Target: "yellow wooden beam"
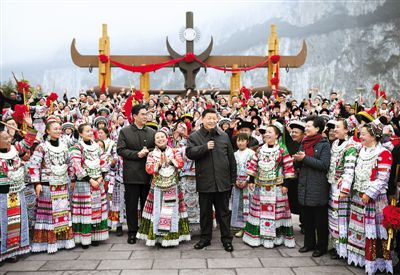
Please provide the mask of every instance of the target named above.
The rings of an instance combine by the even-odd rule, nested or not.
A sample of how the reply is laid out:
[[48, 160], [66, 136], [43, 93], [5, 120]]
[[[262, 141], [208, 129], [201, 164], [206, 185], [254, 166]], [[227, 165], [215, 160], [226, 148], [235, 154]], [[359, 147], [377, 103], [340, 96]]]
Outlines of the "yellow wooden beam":
[[[271, 31], [270, 35], [268, 39], [268, 54], [269, 58], [274, 55], [279, 55], [279, 41], [278, 36], [276, 31], [276, 27], [273, 23], [273, 25], [271, 25]], [[271, 80], [275, 73], [276, 69], [279, 69], [279, 63], [275, 64], [269, 61], [268, 66], [268, 79], [267, 86], [271, 86]]]
[[[150, 88], [150, 75], [147, 71], [146, 73], [142, 73], [140, 77], [140, 89], [143, 94], [144, 94], [144, 98], [148, 101], [150, 97], [150, 92], [149, 94]], [[142, 65], [144, 65], [143, 63]]]
[[[110, 61], [106, 62], [108, 63], [102, 63], [99, 59], [98, 63], [99, 73], [99, 86], [102, 87], [104, 81], [106, 87], [112, 86], [111, 85], [111, 70]], [[99, 55], [103, 54], [109, 57], [110, 57], [110, 39], [107, 32], [107, 24], [102, 24], [102, 36], [99, 40]]]
[[[230, 81], [230, 102], [232, 99], [232, 97], [237, 96], [239, 95], [240, 87], [240, 73], [239, 71], [237, 72], [232, 72], [231, 78]], [[233, 64], [232, 67], [232, 69], [236, 69], [238, 68], [238, 64]]]

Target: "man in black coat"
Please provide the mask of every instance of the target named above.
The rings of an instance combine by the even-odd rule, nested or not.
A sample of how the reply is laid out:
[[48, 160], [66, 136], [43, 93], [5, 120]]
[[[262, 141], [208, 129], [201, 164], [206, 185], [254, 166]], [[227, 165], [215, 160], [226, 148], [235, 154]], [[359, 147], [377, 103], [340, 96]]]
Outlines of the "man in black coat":
[[[393, 148], [392, 152], [392, 156], [393, 158], [391, 170], [388, 186], [387, 195], [388, 193], [389, 204], [393, 198], [394, 199], [398, 202], [396, 206], [400, 206], [400, 204], [398, 201], [398, 190], [400, 182], [400, 144], [398, 144]], [[397, 230], [396, 239], [396, 246], [394, 250], [397, 254], [399, 258], [400, 255], [400, 232], [398, 231]], [[396, 272], [400, 273], [400, 263], [398, 263], [394, 268], [394, 274], [398, 274]]]
[[187, 158], [195, 160], [196, 180], [196, 188], [199, 193], [201, 235], [200, 240], [194, 247], [196, 249], [201, 249], [211, 244], [212, 234], [212, 207], [214, 204], [217, 220], [220, 226], [221, 234], [221, 240], [226, 251], [233, 252], [232, 237], [230, 230], [230, 225], [231, 215], [229, 209], [229, 202], [232, 186], [236, 183], [237, 169], [233, 149], [227, 134], [220, 129], [216, 128], [218, 121], [216, 110], [211, 108], [205, 110], [202, 115], [203, 126], [197, 131], [190, 135], [186, 152]]
[[124, 127], [120, 132], [117, 145], [117, 152], [123, 159], [123, 178], [125, 189], [125, 200], [128, 231], [128, 243], [133, 244], [136, 242], [136, 234], [138, 230], [138, 210], [137, 208], [139, 199], [140, 197], [141, 210], [142, 212], [149, 190], [151, 177], [146, 172], [145, 168], [147, 155], [155, 146], [154, 140], [155, 132], [152, 128], [145, 126], [147, 119], [147, 112], [144, 105], [136, 105], [132, 107], [132, 114], [134, 121], [131, 125]]

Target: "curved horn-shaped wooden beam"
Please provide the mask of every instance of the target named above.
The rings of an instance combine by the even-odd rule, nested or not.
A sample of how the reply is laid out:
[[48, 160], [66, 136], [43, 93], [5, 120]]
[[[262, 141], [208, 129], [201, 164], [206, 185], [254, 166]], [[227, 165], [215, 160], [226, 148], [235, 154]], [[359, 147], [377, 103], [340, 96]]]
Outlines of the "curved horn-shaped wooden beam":
[[204, 61], [209, 57], [212, 50], [213, 44], [213, 38], [211, 35], [211, 40], [208, 46], [198, 57], [201, 61]]
[[[136, 55], [111, 55], [110, 58], [120, 63], [132, 65], [132, 64], [136, 65], [147, 64], [153, 64], [162, 63], [171, 60], [170, 56], [164, 55], [140, 55], [142, 56]], [[74, 38], [71, 44], [71, 57], [74, 64], [80, 67], [91, 67], [98, 68], [98, 55], [81, 55], [76, 48], [76, 42]], [[111, 67], [116, 67], [116, 66], [111, 63]]]
[[[225, 65], [229, 67], [233, 64], [238, 64], [238, 67], [248, 67], [256, 65], [262, 63], [268, 56], [210, 56], [207, 60], [207, 64], [215, 66], [219, 66], [221, 67], [225, 66]], [[307, 46], [305, 41], [303, 41], [303, 45], [301, 51], [295, 56], [281, 56], [279, 64], [281, 68], [287, 67], [291, 68], [295, 68], [300, 67], [304, 64], [307, 56]], [[268, 67], [268, 63], [261, 66], [262, 67]]]
[[168, 37], [167, 35], [166, 42], [167, 49], [170, 55], [173, 59], [177, 59], [182, 57], [183, 56], [179, 54], [175, 51], [174, 51], [169, 42]]
[[74, 64], [80, 67], [87, 67], [91, 66], [94, 67], [98, 67], [98, 56], [88, 55], [82, 55], [77, 51], [76, 46], [76, 42], [75, 37], [72, 41], [70, 49], [71, 53], [71, 57]]
[[[209, 56], [206, 60], [208, 65], [224, 67], [225, 65], [230, 66], [233, 64], [238, 64], [238, 67], [253, 66], [263, 62], [266, 58], [266, 56]], [[121, 55], [111, 55], [110, 58], [118, 62], [126, 64], [134, 64], [138, 65], [143, 64], [152, 64], [165, 62], [171, 60], [171, 57], [166, 55], [153, 56]], [[75, 65], [82, 67], [98, 67], [98, 55], [81, 55], [77, 50], [75, 44], [75, 39], [72, 40], [71, 47], [71, 57]], [[307, 55], [307, 46], [305, 41], [303, 41], [302, 50], [295, 56], [281, 56], [279, 64], [281, 68], [289, 67], [290, 68], [297, 68], [302, 66], [305, 62]], [[167, 49], [169, 46], [169, 52], [173, 58], [180, 58], [182, 56], [175, 52], [169, 44], [167, 38]], [[207, 52], [208, 47], [200, 56]], [[268, 67], [267, 63], [262, 67]], [[111, 67], [115, 67], [112, 63]], [[209, 46], [210, 48], [211, 42]]]

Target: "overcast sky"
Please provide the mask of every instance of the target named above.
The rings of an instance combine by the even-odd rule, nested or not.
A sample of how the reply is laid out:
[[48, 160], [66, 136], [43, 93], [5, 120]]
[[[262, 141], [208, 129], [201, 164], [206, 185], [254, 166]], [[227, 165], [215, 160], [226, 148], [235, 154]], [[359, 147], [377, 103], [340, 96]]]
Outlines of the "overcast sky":
[[[178, 41], [178, 33], [185, 23], [185, 11], [191, 11], [195, 12], [195, 25], [199, 27], [203, 35], [209, 37], [213, 29], [218, 29], [222, 28], [222, 22], [235, 28], [235, 20], [244, 25], [265, 3], [258, 1], [247, 2], [226, 0], [212, 1], [135, 1], [117, 0], [113, 1], [89, 0], [84, 1], [70, 0], [0, 0], [1, 19], [1, 55], [0, 66], [27, 61], [35, 61], [50, 58], [62, 47], [69, 46], [73, 37], [77, 39], [78, 49], [95, 54], [98, 48], [98, 39], [101, 34], [101, 23], [107, 23], [113, 49], [129, 51], [136, 48], [135, 45], [145, 45], [158, 38], [170, 35], [172, 40]], [[161, 45], [162, 50], [165, 50], [165, 46]], [[229, 32], [229, 28], [225, 31]]]

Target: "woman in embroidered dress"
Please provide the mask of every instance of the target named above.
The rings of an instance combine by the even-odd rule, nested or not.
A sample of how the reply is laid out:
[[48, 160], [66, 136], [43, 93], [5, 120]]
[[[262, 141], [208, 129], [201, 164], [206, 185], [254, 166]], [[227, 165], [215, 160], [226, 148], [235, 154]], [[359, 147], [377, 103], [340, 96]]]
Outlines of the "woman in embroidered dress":
[[187, 209], [190, 231], [192, 235], [196, 232], [200, 232], [200, 215], [199, 196], [196, 190], [195, 167], [195, 162], [187, 158], [186, 154], [187, 142], [186, 138], [181, 141], [179, 150], [184, 160], [184, 165], [180, 172], [180, 182], [184, 196], [184, 201]]
[[182, 241], [190, 241], [188, 217], [181, 187], [178, 183], [178, 169], [183, 168], [183, 160], [181, 155], [178, 150], [167, 146], [168, 138], [166, 132], [158, 131], [155, 136], [155, 142], [156, 148], [147, 156], [146, 169], [147, 173], [153, 175], [151, 186], [144, 208], [141, 223], [136, 237], [146, 241], [146, 245], [153, 246], [157, 243], [164, 247], [173, 246], [177, 246]]
[[244, 231], [243, 241], [252, 246], [258, 246], [262, 245], [267, 248], [272, 248], [276, 245], [284, 245], [291, 248], [295, 246], [295, 242], [287, 193], [288, 189], [285, 185], [285, 180], [294, 177], [294, 172], [293, 161], [285, 146], [279, 146], [278, 139], [281, 133], [278, 127], [274, 125], [269, 125], [266, 130], [265, 139], [266, 143], [258, 149], [256, 153], [252, 158], [248, 165], [247, 172], [250, 176], [249, 185], [250, 190], [254, 189], [251, 200], [250, 211]]
[[389, 178], [392, 159], [391, 153], [380, 144], [379, 140], [381, 137], [382, 131], [373, 123], [368, 123], [361, 128], [360, 138], [362, 146], [356, 162], [355, 175], [351, 200], [350, 213], [350, 220], [348, 228], [348, 243], [347, 247], [348, 261], [348, 265], [353, 264], [364, 267], [367, 274], [373, 274], [379, 271], [393, 273], [393, 269], [390, 251], [387, 248], [387, 243], [388, 236], [387, 231], [382, 224], [384, 207], [388, 204], [386, 192]]
[[12, 136], [4, 129], [4, 125], [0, 129], [0, 245], [0, 266], [3, 261], [14, 262], [18, 260], [17, 255], [28, 254], [30, 250], [29, 239], [29, 232], [27, 206], [23, 190], [25, 186], [24, 177], [24, 169], [19, 154], [23, 154], [30, 150], [36, 136], [36, 131], [32, 128], [32, 121], [29, 114], [24, 114], [24, 120], [28, 126], [28, 131], [23, 140], [12, 145]]
[[88, 248], [91, 243], [94, 247], [98, 245], [98, 241], [102, 241], [108, 239], [108, 235], [107, 216], [108, 218], [106, 196], [104, 188], [104, 182], [102, 172], [107, 172], [107, 163], [100, 160], [101, 156], [101, 151], [99, 145], [93, 141], [93, 132], [92, 127], [88, 124], [84, 123], [79, 126], [78, 131], [81, 139], [69, 150], [71, 162], [70, 173], [72, 180], [73, 197], [72, 198], [72, 220], [75, 243], [80, 243], [84, 249]]
[[38, 105], [32, 106], [30, 106], [30, 111], [32, 112], [33, 111], [34, 112], [33, 117], [33, 126], [38, 132], [38, 138], [42, 138], [43, 135], [45, 131], [46, 121], [46, 117], [48, 114], [48, 107], [46, 106], [46, 102], [45, 98], [41, 98], [38, 103]]
[[342, 119], [335, 122], [335, 126], [334, 130], [336, 140], [332, 143], [330, 168], [328, 174], [328, 181], [331, 186], [330, 190], [329, 209], [328, 208], [330, 238], [333, 248], [331, 256], [332, 259], [337, 259], [340, 257], [347, 258], [347, 229], [349, 213], [349, 196], [354, 177], [355, 162], [358, 154], [359, 145], [352, 140], [348, 135], [349, 129], [346, 120]]
[[116, 229], [116, 236], [123, 236], [122, 226], [122, 222], [120, 224], [121, 196], [124, 196], [123, 187], [121, 189], [121, 181], [116, 181], [115, 179], [116, 173], [120, 172], [114, 169], [113, 169], [116, 165], [118, 160], [118, 156], [116, 150], [116, 142], [110, 138], [109, 131], [107, 128], [102, 128], [98, 130], [99, 139], [103, 141], [105, 146], [104, 150], [105, 156], [105, 160], [109, 163], [110, 167], [110, 171], [106, 174], [104, 179], [105, 181], [109, 207], [108, 220], [108, 226], [112, 229]]
[[39, 252], [46, 251], [49, 253], [54, 253], [63, 248], [70, 249], [75, 246], [72, 229], [71, 213], [68, 190], [68, 168], [67, 164], [69, 162], [67, 145], [61, 142], [60, 138], [61, 134], [61, 125], [57, 122], [53, 120], [46, 123], [45, 141], [37, 146], [31, 158], [31, 179], [35, 186], [37, 201], [36, 219], [32, 244], [32, 252]]
[[247, 164], [254, 156], [255, 152], [247, 147], [249, 143], [249, 136], [244, 133], [238, 133], [236, 141], [238, 150], [234, 153], [237, 165], [237, 177], [236, 184], [233, 188], [232, 193], [232, 203], [231, 226], [240, 229], [235, 235], [235, 236], [242, 239], [244, 232], [244, 227], [245, 227], [249, 211], [250, 194], [248, 186], [247, 187], [248, 176], [246, 173], [247, 168]]
[[121, 157], [118, 157], [115, 165], [111, 165], [109, 174], [110, 176], [110, 181], [108, 190], [108, 194], [110, 195], [109, 205], [108, 222], [108, 226], [112, 228], [112, 229], [116, 228], [116, 236], [123, 236], [122, 225], [126, 222], [125, 215], [125, 202], [124, 198], [125, 192], [123, 181], [123, 161]]

